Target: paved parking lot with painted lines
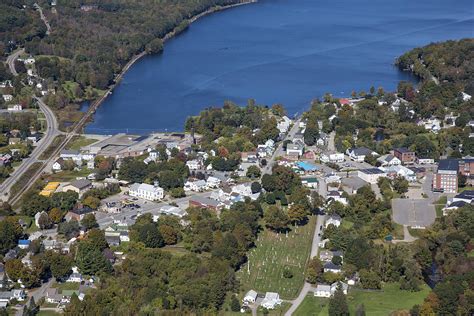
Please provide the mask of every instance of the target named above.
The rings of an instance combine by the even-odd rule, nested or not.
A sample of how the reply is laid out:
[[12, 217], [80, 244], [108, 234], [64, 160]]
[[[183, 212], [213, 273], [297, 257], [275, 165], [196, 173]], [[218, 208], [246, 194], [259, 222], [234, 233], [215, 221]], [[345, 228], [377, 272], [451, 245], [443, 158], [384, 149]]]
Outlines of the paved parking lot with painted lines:
[[427, 199], [393, 199], [392, 202], [393, 215], [393, 219], [396, 223], [413, 227], [427, 227], [431, 225], [435, 220], [436, 214], [434, 205]]

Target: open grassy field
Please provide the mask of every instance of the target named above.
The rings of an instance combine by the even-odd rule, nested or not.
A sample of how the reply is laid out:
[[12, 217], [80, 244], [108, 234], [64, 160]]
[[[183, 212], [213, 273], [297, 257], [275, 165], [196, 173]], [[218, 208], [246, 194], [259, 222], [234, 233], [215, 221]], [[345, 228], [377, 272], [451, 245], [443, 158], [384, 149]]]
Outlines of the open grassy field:
[[69, 149], [74, 150], [78, 150], [85, 146], [92, 144], [98, 141], [97, 139], [88, 138], [83, 136], [76, 136], [71, 140], [73, 141], [69, 142], [66, 148]]
[[295, 312], [292, 316], [312, 316], [327, 315], [327, 305], [330, 299], [316, 297], [311, 293], [304, 299], [302, 303]]
[[[366, 315], [371, 316], [386, 316], [395, 311], [408, 310], [415, 304], [421, 304], [429, 292], [429, 288], [425, 285], [420, 292], [412, 292], [400, 290], [398, 283], [389, 283], [384, 285], [382, 291], [368, 291], [350, 288], [347, 298], [351, 315], [355, 315], [355, 311], [359, 305], [364, 304]], [[308, 295], [296, 311], [293, 316], [328, 316], [328, 299], [314, 297], [313, 295]]]
[[365, 291], [356, 289], [350, 290], [347, 298], [349, 305], [351, 314], [354, 314], [359, 305], [364, 304], [367, 315], [374, 316], [385, 316], [390, 314], [391, 312], [399, 310], [409, 310], [414, 304], [421, 304], [430, 291], [428, 286], [424, 285], [421, 291], [417, 292], [412, 292], [400, 290], [398, 283], [389, 283], [384, 285], [382, 291]]
[[[311, 217], [309, 221], [305, 226], [299, 227], [295, 227], [287, 234], [277, 234], [267, 230], [263, 231], [260, 235], [255, 248], [249, 251], [249, 263], [242, 266], [241, 270], [236, 273], [241, 283], [242, 292], [246, 292], [251, 289], [261, 292], [278, 292], [283, 299], [291, 299], [295, 298], [303, 285], [305, 267], [309, 257], [313, 233], [315, 227], [316, 217]], [[293, 274], [293, 278], [283, 278], [283, 272], [285, 269], [289, 269]]]

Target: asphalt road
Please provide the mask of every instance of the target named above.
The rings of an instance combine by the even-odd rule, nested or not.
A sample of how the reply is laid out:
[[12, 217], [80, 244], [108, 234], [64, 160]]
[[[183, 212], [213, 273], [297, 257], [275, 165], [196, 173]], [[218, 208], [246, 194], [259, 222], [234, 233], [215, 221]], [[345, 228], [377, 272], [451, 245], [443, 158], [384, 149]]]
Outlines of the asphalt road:
[[15, 68], [15, 62], [18, 57], [25, 52], [23, 48], [15, 51], [11, 54], [8, 56], [6, 61], [10, 70], [11, 73], [15, 76], [19, 75], [18, 74]]
[[300, 128], [299, 127], [300, 119], [299, 119], [294, 122], [294, 123], [292, 127], [288, 133], [283, 141], [281, 141], [277, 148], [274, 152], [272, 156], [267, 162], [267, 164], [263, 170], [264, 175], [265, 174], [270, 174], [274, 163], [276, 158], [284, 155], [286, 153], [283, 149], [283, 144], [285, 140], [293, 140], [294, 136], [296, 135]]
[[47, 29], [46, 34], [47, 35], [49, 35], [51, 32], [51, 27], [49, 22], [43, 12], [42, 8], [36, 3], [35, 2], [34, 6], [39, 12], [40, 13], [40, 17], [44, 23]]
[[0, 186], [0, 198], [5, 201], [9, 199], [9, 193], [11, 188], [17, 181], [28, 169], [33, 163], [40, 161], [39, 158], [41, 154], [45, 151], [52, 142], [57, 135], [62, 134], [58, 129], [58, 123], [56, 118], [54, 114], [50, 108], [39, 98], [35, 97], [38, 102], [39, 108], [45, 115], [47, 123], [47, 129], [45, 134], [43, 138], [39, 141], [37, 145], [33, 150], [31, 154], [28, 158], [23, 159], [22, 163], [12, 173]]
[[[316, 257], [318, 254], [320, 239], [320, 234], [321, 232], [320, 227], [324, 224], [325, 216], [323, 215], [318, 215], [316, 223], [316, 227], [314, 232], [311, 250], [310, 258]], [[309, 292], [313, 290], [313, 286], [309, 283], [305, 282], [303, 287], [300, 292], [297, 298], [290, 302], [292, 305], [285, 314], [285, 316], [291, 316], [296, 310], [302, 302]]]

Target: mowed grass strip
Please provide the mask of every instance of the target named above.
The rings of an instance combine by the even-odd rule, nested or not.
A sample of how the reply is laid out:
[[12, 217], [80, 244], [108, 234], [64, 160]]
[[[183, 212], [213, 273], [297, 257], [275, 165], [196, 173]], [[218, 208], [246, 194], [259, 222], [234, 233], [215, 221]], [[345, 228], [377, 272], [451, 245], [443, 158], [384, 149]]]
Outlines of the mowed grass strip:
[[367, 291], [355, 289], [350, 289], [347, 299], [349, 304], [351, 315], [355, 314], [356, 309], [359, 305], [364, 304], [367, 315], [374, 316], [385, 316], [395, 311], [408, 310], [416, 304], [421, 304], [430, 291], [429, 287], [427, 285], [423, 285], [422, 289], [417, 292], [413, 292], [400, 290], [400, 283], [388, 283], [383, 286], [382, 291]]
[[[292, 229], [288, 234], [282, 233], [278, 234], [267, 230], [261, 232], [255, 248], [249, 250], [249, 262], [243, 265], [237, 275], [241, 283], [243, 292], [253, 289], [259, 292], [278, 292], [283, 299], [292, 299], [297, 296], [304, 283], [304, 274], [306, 265], [309, 258], [313, 234], [315, 228], [316, 218], [312, 216], [306, 225], [298, 227], [292, 227]], [[283, 278], [283, 272], [285, 269], [289, 269], [293, 273], [293, 278]]]
[[327, 306], [330, 300], [326, 298], [314, 297], [313, 292], [312, 294], [307, 295], [301, 304], [298, 308], [294, 313], [293, 316], [324, 316], [328, 314], [327, 310]]
[[[408, 311], [414, 305], [421, 304], [430, 291], [428, 286], [424, 285], [421, 291], [417, 292], [413, 292], [401, 290], [399, 283], [386, 283], [381, 291], [372, 291], [357, 289], [351, 287], [347, 296], [347, 301], [349, 305], [350, 314], [354, 316], [358, 306], [364, 304], [366, 315], [373, 316], [386, 316], [396, 311]], [[329, 299], [314, 297], [312, 293], [304, 299], [302, 303], [295, 312], [293, 316], [328, 316], [328, 309]]]

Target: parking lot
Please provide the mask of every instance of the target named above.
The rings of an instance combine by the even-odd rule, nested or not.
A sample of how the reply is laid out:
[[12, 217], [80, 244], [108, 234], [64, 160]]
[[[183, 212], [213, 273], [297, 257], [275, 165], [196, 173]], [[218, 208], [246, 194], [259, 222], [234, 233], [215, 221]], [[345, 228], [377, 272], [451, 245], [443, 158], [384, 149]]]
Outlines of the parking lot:
[[393, 199], [392, 202], [393, 216], [393, 220], [397, 223], [402, 225], [406, 225], [412, 227], [427, 227], [431, 225], [434, 221], [436, 216], [435, 208], [433, 204], [427, 199]]

